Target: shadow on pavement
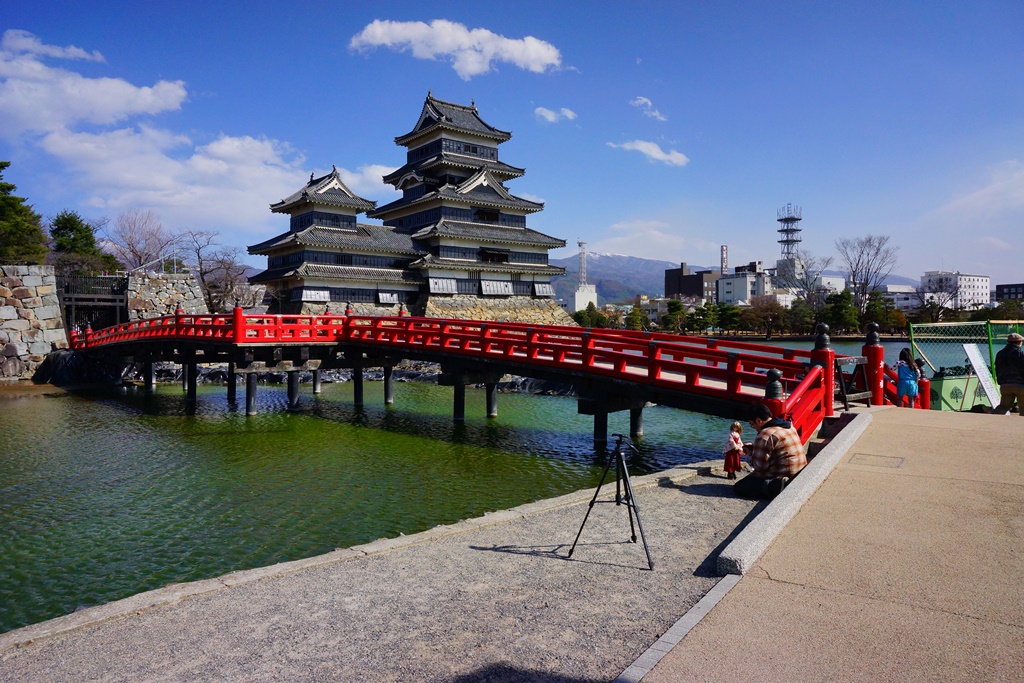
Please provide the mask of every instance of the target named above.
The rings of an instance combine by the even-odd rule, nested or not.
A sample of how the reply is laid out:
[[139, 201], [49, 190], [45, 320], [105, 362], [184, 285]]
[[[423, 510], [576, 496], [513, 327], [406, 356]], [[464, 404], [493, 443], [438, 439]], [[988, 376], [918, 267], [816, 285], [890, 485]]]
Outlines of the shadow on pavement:
[[736, 526], [725, 539], [724, 538], [698, 566], [694, 572], [694, 576], [703, 577], [719, 577], [717, 569], [717, 561], [720, 554], [732, 541], [760, 512], [766, 508], [770, 501], [759, 501]]
[[604, 679], [585, 678], [566, 676], [550, 672], [519, 668], [506, 663], [488, 665], [473, 672], [448, 679], [452, 683], [598, 683]]
[[634, 542], [627, 540], [623, 541], [578, 543], [577, 552], [571, 559], [558, 551], [567, 552], [568, 544], [533, 546], [516, 546], [512, 545], [496, 546], [468, 546], [473, 550], [487, 551], [520, 555], [528, 555], [543, 558], [597, 565], [609, 567], [650, 571], [648, 565], [640, 566], [589, 560], [580, 557], [578, 551], [588, 547], [605, 546], [617, 546], [626, 545], [633, 546]]

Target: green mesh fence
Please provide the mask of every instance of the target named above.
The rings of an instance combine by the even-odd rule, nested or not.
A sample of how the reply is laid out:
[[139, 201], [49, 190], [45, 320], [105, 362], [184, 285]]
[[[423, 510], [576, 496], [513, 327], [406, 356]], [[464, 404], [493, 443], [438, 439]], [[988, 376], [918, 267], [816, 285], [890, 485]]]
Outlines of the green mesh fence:
[[990, 405], [983, 389], [968, 362], [964, 344], [976, 345], [995, 382], [994, 355], [1005, 346], [1007, 333], [1024, 331], [1024, 321], [983, 321], [979, 322], [927, 323], [910, 325], [910, 340], [915, 356], [925, 361], [926, 373], [932, 381], [931, 399], [933, 408], [947, 410], [969, 410], [977, 405]]

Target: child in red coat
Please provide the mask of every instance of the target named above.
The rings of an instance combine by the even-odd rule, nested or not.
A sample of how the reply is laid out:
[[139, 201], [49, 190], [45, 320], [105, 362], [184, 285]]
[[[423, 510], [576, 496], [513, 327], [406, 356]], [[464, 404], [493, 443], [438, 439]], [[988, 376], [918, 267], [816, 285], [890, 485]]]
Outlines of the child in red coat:
[[728, 439], [723, 449], [724, 459], [724, 469], [727, 474], [728, 479], [737, 479], [736, 472], [741, 471], [741, 458], [744, 454], [744, 450], [741, 436], [743, 429], [742, 425], [739, 421], [731, 423], [730, 430]]

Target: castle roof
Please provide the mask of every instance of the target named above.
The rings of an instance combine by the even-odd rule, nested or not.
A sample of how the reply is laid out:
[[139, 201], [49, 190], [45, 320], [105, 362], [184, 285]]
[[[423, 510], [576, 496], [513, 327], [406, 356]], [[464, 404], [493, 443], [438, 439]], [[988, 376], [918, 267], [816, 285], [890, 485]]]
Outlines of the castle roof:
[[348, 188], [341, 179], [336, 166], [327, 174], [315, 179], [311, 173], [309, 182], [302, 188], [288, 197], [270, 205], [271, 212], [290, 213], [292, 209], [304, 204], [335, 206], [352, 209], [358, 212], [373, 210], [376, 206], [376, 202], [359, 197]]
[[395, 284], [421, 284], [423, 280], [422, 274], [404, 269], [374, 268], [369, 267], [305, 263], [300, 265], [269, 269], [249, 278], [249, 281], [254, 283], [274, 281], [292, 277], [307, 278], [335, 279], [349, 281], [353, 280]]
[[502, 176], [504, 180], [521, 177], [525, 174], [525, 169], [515, 167], [503, 162], [487, 160], [476, 156], [449, 152], [441, 152], [425, 159], [406, 164], [393, 172], [383, 177], [384, 182], [394, 185], [408, 173], [415, 173], [441, 167], [451, 167], [477, 170], [483, 168], [492, 172], [496, 177]]
[[412, 239], [425, 240], [435, 237], [461, 238], [476, 241], [517, 245], [540, 246], [548, 248], [557, 248], [566, 246], [565, 240], [549, 236], [528, 228], [513, 227], [482, 223], [445, 219], [412, 234]]
[[473, 102], [468, 106], [448, 102], [435, 98], [428, 92], [418, 121], [409, 133], [395, 138], [396, 145], [409, 146], [417, 139], [440, 129], [468, 134], [493, 140], [499, 144], [511, 138], [511, 133], [494, 128], [481, 119]]
[[381, 218], [399, 209], [427, 204], [440, 199], [477, 207], [501, 208], [509, 208], [531, 213], [543, 210], [543, 204], [520, 198], [509, 193], [487, 168], [482, 168], [473, 176], [457, 186], [446, 184], [419, 197], [410, 199], [403, 197], [373, 211], [368, 211], [367, 216], [371, 218]]
[[357, 224], [354, 229], [319, 226], [312, 226], [300, 231], [284, 233], [256, 245], [248, 246], [248, 254], [265, 254], [291, 246], [309, 246], [331, 248], [343, 248], [385, 253], [415, 255], [422, 253], [415, 248], [409, 234], [397, 231], [392, 227]]
[[432, 254], [428, 254], [421, 258], [409, 264], [408, 268], [419, 270], [431, 268], [443, 268], [455, 270], [464, 270], [469, 269], [476, 271], [528, 274], [537, 274], [551, 276], [563, 275], [566, 269], [558, 266], [538, 264], [525, 264], [501, 262], [467, 262], [463, 260], [438, 257]]

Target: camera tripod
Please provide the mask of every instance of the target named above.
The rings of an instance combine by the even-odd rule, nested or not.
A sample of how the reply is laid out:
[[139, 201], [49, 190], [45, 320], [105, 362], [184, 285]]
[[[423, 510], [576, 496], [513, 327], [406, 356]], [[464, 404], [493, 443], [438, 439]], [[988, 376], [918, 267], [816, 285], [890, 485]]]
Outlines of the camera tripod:
[[[606, 466], [575, 540], [567, 555], [571, 557], [581, 535], [590, 513], [597, 502], [606, 503], [613, 502], [617, 505], [626, 505], [628, 510], [632, 542], [636, 544], [637, 538], [633, 520], [634, 512], [636, 516], [636, 525], [639, 529], [650, 569], [654, 567], [646, 540], [638, 508], [634, 497], [630, 478], [624, 457], [625, 453], [623, 446], [638, 452], [623, 434], [612, 434], [617, 440], [614, 450], [608, 453]], [[616, 491], [614, 500], [596, 500], [614, 462], [616, 470]]]

